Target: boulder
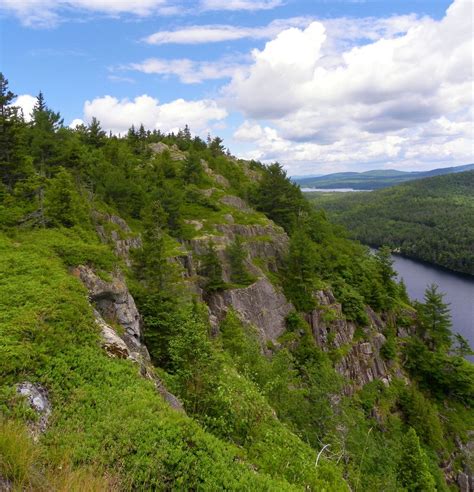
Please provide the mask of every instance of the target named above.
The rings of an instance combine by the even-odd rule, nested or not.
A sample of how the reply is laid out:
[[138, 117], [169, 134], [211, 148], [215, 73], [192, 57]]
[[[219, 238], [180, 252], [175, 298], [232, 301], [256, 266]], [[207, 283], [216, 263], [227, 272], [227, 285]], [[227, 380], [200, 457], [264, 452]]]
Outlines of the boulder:
[[51, 405], [48, 396], [48, 392], [44, 387], [37, 383], [32, 383], [27, 381], [17, 385], [17, 393], [26, 398], [26, 400], [31, 409], [36, 413], [38, 417], [37, 421], [30, 423], [29, 427], [35, 441], [41, 433], [45, 432], [51, 412]]

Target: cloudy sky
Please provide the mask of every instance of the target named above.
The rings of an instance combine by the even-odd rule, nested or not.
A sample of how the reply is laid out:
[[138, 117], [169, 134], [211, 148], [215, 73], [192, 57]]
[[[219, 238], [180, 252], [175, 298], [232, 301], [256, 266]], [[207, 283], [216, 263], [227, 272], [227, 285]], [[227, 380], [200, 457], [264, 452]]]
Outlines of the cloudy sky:
[[0, 0], [0, 66], [27, 115], [39, 90], [43, 91], [50, 107], [60, 111], [68, 125], [98, 117], [105, 129], [123, 134], [132, 123], [171, 132], [189, 123], [192, 131], [204, 137], [209, 133], [223, 137], [231, 152], [241, 157], [282, 162], [291, 175], [298, 175], [381, 168], [419, 170], [473, 162], [473, 0], [92, 0]]

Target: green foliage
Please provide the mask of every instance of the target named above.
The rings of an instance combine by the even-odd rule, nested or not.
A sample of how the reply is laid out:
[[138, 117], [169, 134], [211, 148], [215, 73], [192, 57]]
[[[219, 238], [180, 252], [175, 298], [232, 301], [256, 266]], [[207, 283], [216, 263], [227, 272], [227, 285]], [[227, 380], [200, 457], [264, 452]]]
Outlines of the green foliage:
[[433, 284], [426, 288], [423, 304], [418, 304], [418, 315], [423, 337], [427, 339], [430, 347], [434, 350], [446, 350], [450, 348], [451, 344], [451, 321], [449, 305], [443, 302], [444, 294], [440, 293], [437, 285]]
[[271, 219], [281, 226], [288, 232], [292, 230], [296, 222], [298, 214], [304, 205], [304, 201], [298, 186], [294, 184], [287, 178], [286, 173], [280, 164], [274, 163], [266, 167], [261, 180], [254, 199], [257, 208], [263, 212]]
[[414, 429], [410, 428], [406, 436], [402, 442], [403, 447], [401, 459], [399, 463], [398, 478], [400, 485], [406, 490], [416, 492], [432, 492], [436, 491], [434, 479], [430, 473], [426, 455], [420, 445], [418, 437]]
[[311, 194], [311, 200], [314, 205], [327, 211], [330, 216], [348, 228], [354, 237], [373, 246], [387, 245], [392, 249], [398, 249], [404, 255], [437, 264], [456, 271], [474, 274], [474, 253], [471, 246], [474, 240], [474, 170], [427, 178], [368, 193], [355, 193]]
[[225, 289], [226, 285], [222, 277], [222, 267], [219, 259], [217, 255], [216, 247], [211, 240], [208, 244], [206, 253], [202, 257], [201, 269], [202, 273], [206, 278], [204, 288], [209, 294]]
[[247, 252], [240, 236], [236, 236], [235, 240], [227, 247], [227, 256], [228, 254], [231, 270], [231, 274], [230, 276], [233, 283], [243, 286], [251, 284], [254, 280], [247, 270], [245, 264], [247, 257]]

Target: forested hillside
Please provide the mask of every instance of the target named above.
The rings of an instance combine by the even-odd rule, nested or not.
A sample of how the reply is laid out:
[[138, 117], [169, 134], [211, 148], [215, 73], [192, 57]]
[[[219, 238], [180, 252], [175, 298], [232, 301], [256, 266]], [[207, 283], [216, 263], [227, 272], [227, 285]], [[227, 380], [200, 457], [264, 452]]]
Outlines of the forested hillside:
[[469, 350], [464, 340], [452, 341], [448, 310], [435, 286], [428, 291], [424, 303], [412, 304], [395, 277], [387, 248], [373, 255], [312, 207], [278, 163], [268, 165], [235, 159], [217, 137], [201, 140], [186, 128], [174, 135], [132, 127], [126, 136], [107, 135], [95, 118], [86, 126], [69, 129], [40, 93], [29, 122], [25, 122], [4, 77], [0, 76], [0, 489], [46, 491], [208, 490], [305, 491], [456, 490], [472, 480], [472, 429], [474, 425], [474, 369], [463, 357]]
[[387, 245], [407, 256], [430, 262], [455, 271], [467, 273], [474, 275], [474, 171], [465, 172], [430, 178], [369, 193], [310, 194], [309, 199], [319, 210], [324, 209], [332, 219], [347, 227], [351, 232], [352, 236], [369, 245], [376, 246]]
[[376, 170], [361, 172], [350, 172], [336, 173], [315, 177], [302, 177], [293, 180], [302, 187], [325, 189], [337, 189], [342, 188], [358, 190], [375, 190], [393, 186], [407, 182], [435, 176], [474, 170], [474, 163], [455, 167], [439, 168], [428, 171], [410, 172], [395, 170]]

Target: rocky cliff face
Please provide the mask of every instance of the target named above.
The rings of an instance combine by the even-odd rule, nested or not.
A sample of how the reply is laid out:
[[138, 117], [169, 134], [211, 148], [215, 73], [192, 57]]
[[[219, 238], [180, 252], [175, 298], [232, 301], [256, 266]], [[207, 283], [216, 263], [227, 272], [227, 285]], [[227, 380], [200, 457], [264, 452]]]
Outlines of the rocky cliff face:
[[262, 342], [273, 341], [274, 343], [281, 334], [285, 331], [285, 320], [287, 315], [294, 309], [281, 292], [277, 291], [273, 285], [265, 278], [261, 278], [250, 286], [243, 288], [227, 290], [212, 296], [209, 301], [209, 306], [211, 314], [215, 317], [218, 323], [224, 318], [227, 311], [231, 308], [235, 310], [244, 322], [254, 325], [258, 330]]
[[318, 307], [306, 316], [317, 344], [325, 351], [335, 350], [339, 352], [340, 358], [336, 363], [335, 367], [337, 371], [351, 381], [351, 385], [346, 388], [348, 392], [377, 379], [388, 385], [391, 379], [392, 369], [383, 358], [380, 351], [386, 340], [382, 332], [385, 327], [383, 320], [368, 307], [366, 308], [369, 324], [362, 329], [362, 336], [356, 337], [356, 327], [354, 323], [347, 321], [343, 315], [341, 306], [330, 291], [318, 291], [316, 295]]
[[134, 300], [128, 289], [123, 276], [120, 272], [115, 272], [110, 281], [104, 281], [89, 267], [80, 265], [71, 272], [80, 279], [88, 290], [90, 300], [94, 307], [96, 321], [101, 331], [102, 346], [110, 357], [129, 359], [138, 364], [140, 373], [144, 377], [153, 381], [157, 392], [174, 408], [179, 411], [184, 411], [181, 402], [172, 394], [168, 392], [162, 381], [155, 375], [148, 351], [143, 341], [141, 326], [141, 319]]

